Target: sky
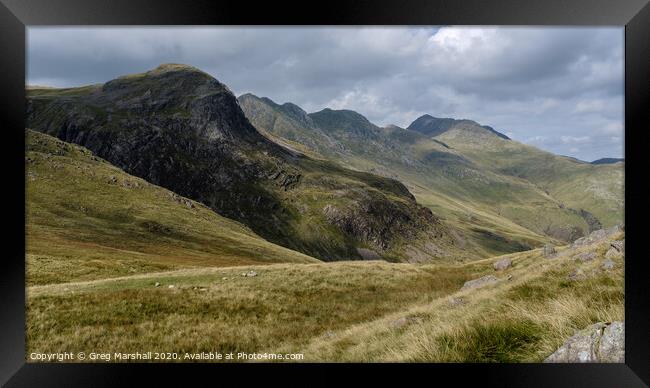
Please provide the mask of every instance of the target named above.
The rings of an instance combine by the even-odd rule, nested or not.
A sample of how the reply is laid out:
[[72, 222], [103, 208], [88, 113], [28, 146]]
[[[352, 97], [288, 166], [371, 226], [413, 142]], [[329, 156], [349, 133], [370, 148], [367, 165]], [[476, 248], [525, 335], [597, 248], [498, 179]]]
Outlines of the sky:
[[106, 82], [121, 75], [147, 71], [163, 63], [185, 63], [201, 69], [227, 85], [237, 95], [248, 93], [270, 98], [278, 103], [293, 102], [310, 113], [326, 108], [355, 110], [380, 126], [393, 124], [405, 127], [421, 115], [470, 119], [490, 126], [516, 140], [555, 153], [589, 161], [604, 157], [623, 157], [624, 131], [624, 29], [619, 27], [435, 27], [271, 27], [29, 27], [27, 33], [27, 84], [66, 87]]

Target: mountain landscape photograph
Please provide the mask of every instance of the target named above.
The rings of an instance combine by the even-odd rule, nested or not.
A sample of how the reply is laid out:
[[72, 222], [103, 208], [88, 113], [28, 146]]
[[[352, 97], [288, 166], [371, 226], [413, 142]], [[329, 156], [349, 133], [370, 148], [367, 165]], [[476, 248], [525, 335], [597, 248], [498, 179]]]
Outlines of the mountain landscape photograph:
[[623, 28], [605, 27], [239, 27], [28, 27], [25, 140], [26, 287], [26, 362], [284, 362], [623, 363], [625, 359], [625, 288]]

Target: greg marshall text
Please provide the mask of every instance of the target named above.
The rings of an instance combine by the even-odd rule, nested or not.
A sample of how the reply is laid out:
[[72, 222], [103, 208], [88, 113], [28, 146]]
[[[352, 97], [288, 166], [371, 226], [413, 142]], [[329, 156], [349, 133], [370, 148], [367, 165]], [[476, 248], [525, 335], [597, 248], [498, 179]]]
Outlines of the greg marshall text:
[[31, 352], [28, 358], [32, 361], [49, 362], [82, 361], [82, 362], [141, 361], [154, 360], [167, 361], [177, 360], [198, 361], [224, 360], [233, 361], [298, 360], [304, 360], [304, 355], [300, 353], [246, 353], [242, 352], [236, 353], [232, 352], [228, 353], [212, 352], [188, 353], [164, 352], [150, 352], [134, 352], [130, 353], [114, 352], [108, 352], [104, 353], [96, 352], [85, 352], [41, 353]]

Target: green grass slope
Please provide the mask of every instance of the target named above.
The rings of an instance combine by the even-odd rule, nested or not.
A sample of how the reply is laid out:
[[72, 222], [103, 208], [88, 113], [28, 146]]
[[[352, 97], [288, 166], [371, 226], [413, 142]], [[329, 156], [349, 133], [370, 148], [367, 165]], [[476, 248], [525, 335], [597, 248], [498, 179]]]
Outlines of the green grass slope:
[[318, 262], [314, 258], [267, 242], [239, 223], [220, 216], [205, 206], [128, 174], [94, 155], [86, 149], [31, 130], [26, 130], [26, 201], [27, 281], [29, 285], [85, 280], [147, 272], [199, 266], [226, 266], [286, 262], [303, 263]]

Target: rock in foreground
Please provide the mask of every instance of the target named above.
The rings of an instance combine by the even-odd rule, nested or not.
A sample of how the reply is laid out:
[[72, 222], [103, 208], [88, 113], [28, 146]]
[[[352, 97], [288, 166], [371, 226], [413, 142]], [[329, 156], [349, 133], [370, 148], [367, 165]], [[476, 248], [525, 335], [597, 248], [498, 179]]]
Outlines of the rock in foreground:
[[570, 338], [559, 348], [552, 354], [543, 361], [547, 363], [566, 363], [613, 362], [623, 363], [625, 350], [624, 335], [624, 322], [620, 321], [610, 323], [606, 323], [600, 322], [580, 331]]

